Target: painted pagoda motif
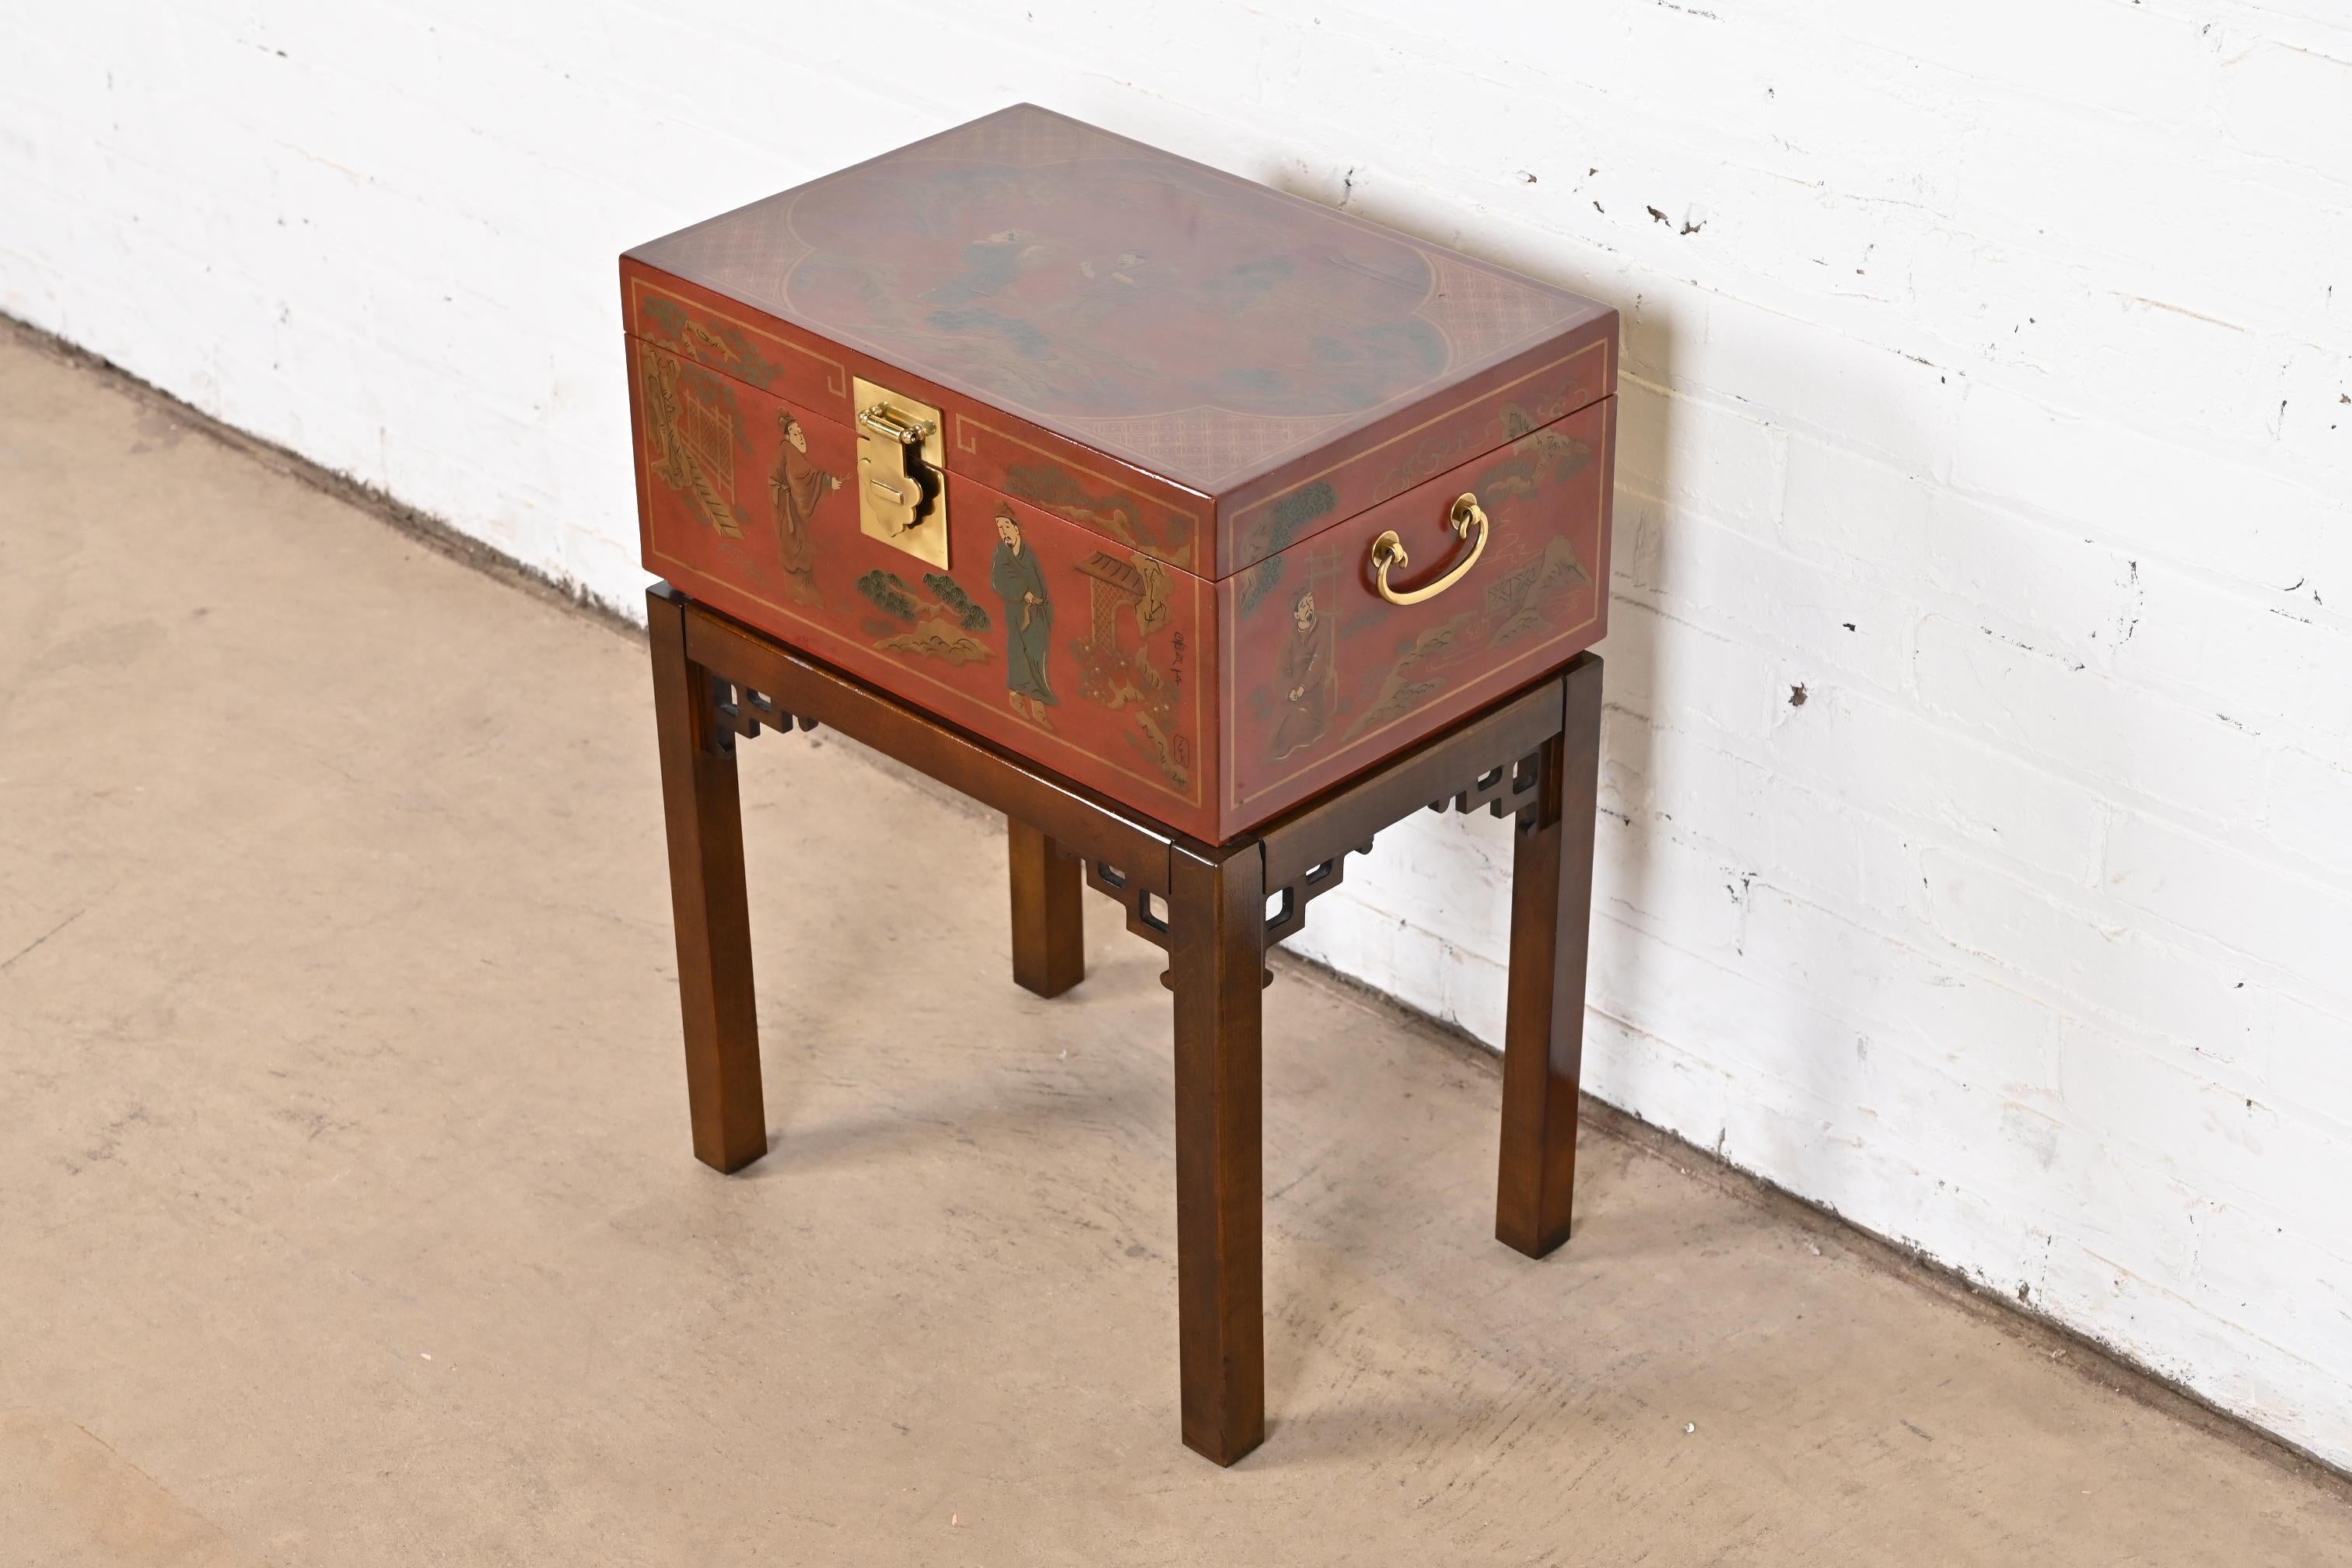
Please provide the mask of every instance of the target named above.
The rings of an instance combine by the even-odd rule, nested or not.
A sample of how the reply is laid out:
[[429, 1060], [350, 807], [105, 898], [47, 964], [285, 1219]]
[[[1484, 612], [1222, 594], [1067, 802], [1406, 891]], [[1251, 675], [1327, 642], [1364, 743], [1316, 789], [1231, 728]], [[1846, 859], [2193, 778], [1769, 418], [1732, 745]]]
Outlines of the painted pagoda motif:
[[[1097, 551], [1076, 565], [1089, 585], [1089, 635], [1072, 648], [1078, 668], [1079, 695], [1111, 710], [1132, 711], [1139, 728], [1129, 740], [1179, 789], [1190, 788], [1191, 743], [1173, 729], [1180, 679], [1153, 661], [1152, 640], [1169, 625], [1169, 568], [1149, 555], [1136, 552], [1124, 561]], [[1172, 636], [1174, 657], [1182, 658], [1181, 633]]]

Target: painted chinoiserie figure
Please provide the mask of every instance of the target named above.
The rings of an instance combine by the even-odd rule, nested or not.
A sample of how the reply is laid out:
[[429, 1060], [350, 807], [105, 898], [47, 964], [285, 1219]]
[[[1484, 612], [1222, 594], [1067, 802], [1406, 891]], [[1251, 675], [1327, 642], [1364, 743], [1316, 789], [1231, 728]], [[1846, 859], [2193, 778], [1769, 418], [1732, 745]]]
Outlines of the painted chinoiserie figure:
[[1293, 606], [1293, 633], [1284, 647], [1276, 673], [1276, 685], [1282, 689], [1283, 710], [1271, 746], [1272, 756], [1278, 761], [1319, 742], [1328, 722], [1338, 687], [1334, 664], [1335, 635], [1331, 622], [1318, 616], [1312, 589], [1297, 595]]
[[1045, 709], [1059, 704], [1048, 679], [1053, 609], [1045, 574], [1034, 552], [1026, 546], [1020, 523], [1008, 509], [1000, 510], [994, 518], [999, 542], [992, 563], [991, 584], [1003, 604], [1007, 667], [1006, 680], [1013, 710], [1051, 730]]
[[[728, 1171], [766, 1152], [735, 766], [737, 738], [823, 721], [1007, 814], [1015, 980], [1046, 996], [1080, 982], [1082, 885], [1118, 900], [1129, 932], [1164, 947], [1174, 1003], [1179, 1371], [1184, 1441], [1228, 1464], [1264, 1435], [1259, 1097], [1264, 961], [1386, 826], [1433, 801], [1512, 819], [1512, 920], [1496, 1235], [1537, 1256], [1568, 1237], [1601, 705], [1596, 643], [1606, 630], [1618, 332], [1615, 310], [1550, 284], [1030, 105], [1017, 105], [687, 227], [620, 259], [644, 564], [666, 581], [648, 595], [695, 1152]], [[859, 919], [848, 887], [819, 890], [835, 918]]]
[[779, 409], [776, 419], [782, 438], [769, 482], [782, 567], [794, 581], [796, 596], [814, 597], [812, 579], [817, 552], [814, 520], [818, 500], [829, 490], [838, 490], [842, 479], [817, 467], [809, 458], [805, 430], [792, 414]]

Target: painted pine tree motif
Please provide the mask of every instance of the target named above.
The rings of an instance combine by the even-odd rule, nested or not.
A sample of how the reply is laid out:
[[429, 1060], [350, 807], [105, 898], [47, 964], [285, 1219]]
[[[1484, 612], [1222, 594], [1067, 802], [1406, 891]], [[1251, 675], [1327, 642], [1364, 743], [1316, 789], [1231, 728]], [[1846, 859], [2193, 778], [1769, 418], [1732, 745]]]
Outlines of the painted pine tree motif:
[[952, 577], [943, 573], [925, 573], [920, 590], [896, 573], [877, 569], [867, 571], [855, 584], [858, 593], [885, 615], [909, 629], [882, 634], [870, 645], [877, 650], [938, 658], [956, 667], [990, 658], [992, 649], [971, 634], [991, 630], [992, 623], [988, 610], [973, 601]]

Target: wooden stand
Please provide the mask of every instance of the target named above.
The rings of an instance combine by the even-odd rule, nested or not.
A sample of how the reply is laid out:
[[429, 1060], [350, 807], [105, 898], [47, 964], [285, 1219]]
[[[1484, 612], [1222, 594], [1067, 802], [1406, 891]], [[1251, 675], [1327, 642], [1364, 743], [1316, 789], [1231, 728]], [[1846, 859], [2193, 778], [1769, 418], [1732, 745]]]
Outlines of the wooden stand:
[[1498, 1239], [1535, 1258], [1570, 1236], [1597, 785], [1601, 665], [1591, 653], [1260, 828], [1219, 847], [1192, 840], [689, 600], [664, 583], [648, 591], [648, 607], [694, 1150], [706, 1164], [732, 1173], [766, 1152], [735, 752], [736, 738], [825, 723], [1003, 812], [1010, 821], [1013, 979], [1040, 996], [1059, 995], [1083, 978], [1080, 880], [1118, 901], [1129, 930], [1168, 951], [1173, 994], [1181, 1432], [1187, 1446], [1225, 1466], [1263, 1441], [1261, 1000], [1266, 949], [1301, 928], [1307, 902], [1340, 883], [1348, 853], [1369, 851], [1374, 834], [1420, 808], [1487, 809], [1517, 819], [1496, 1223]]

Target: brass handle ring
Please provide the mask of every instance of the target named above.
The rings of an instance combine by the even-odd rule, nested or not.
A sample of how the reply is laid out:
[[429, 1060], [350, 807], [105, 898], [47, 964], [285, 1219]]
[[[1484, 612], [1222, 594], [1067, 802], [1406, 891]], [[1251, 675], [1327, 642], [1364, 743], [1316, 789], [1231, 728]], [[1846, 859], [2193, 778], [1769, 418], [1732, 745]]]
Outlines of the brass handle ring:
[[1399, 535], [1392, 530], [1384, 531], [1372, 542], [1370, 558], [1380, 595], [1391, 604], [1406, 605], [1425, 602], [1455, 584], [1475, 567], [1488, 540], [1490, 521], [1473, 492], [1465, 492], [1454, 501], [1447, 522], [1458, 537], [1466, 537], [1474, 525], [1478, 535], [1467, 558], [1442, 578], [1419, 589], [1403, 590], [1391, 587], [1387, 577], [1391, 568], [1402, 569], [1409, 564], [1408, 553]]

